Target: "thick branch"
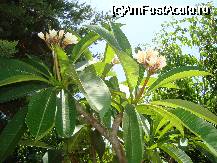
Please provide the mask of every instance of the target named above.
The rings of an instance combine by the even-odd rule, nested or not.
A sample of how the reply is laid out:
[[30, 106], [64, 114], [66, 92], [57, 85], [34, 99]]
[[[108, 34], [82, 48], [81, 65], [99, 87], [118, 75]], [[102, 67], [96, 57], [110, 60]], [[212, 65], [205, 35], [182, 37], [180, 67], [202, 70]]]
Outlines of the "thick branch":
[[109, 130], [100, 124], [100, 122], [92, 116], [86, 112], [84, 111], [83, 107], [79, 104], [77, 102], [76, 107], [77, 112], [82, 115], [84, 120], [87, 124], [91, 124], [94, 128], [98, 130], [98, 132], [106, 138], [111, 143], [114, 150], [118, 158], [120, 163], [127, 163], [126, 159], [125, 154], [118, 138], [117, 135], [118, 128], [121, 122], [122, 118], [122, 113], [120, 113], [115, 119], [112, 128], [113, 129], [112, 132], [109, 132]]
[[121, 113], [119, 113], [116, 117], [113, 122], [112, 128], [112, 132], [111, 135], [116, 136], [117, 136], [117, 133], [120, 125], [122, 121], [123, 115], [122, 111]]

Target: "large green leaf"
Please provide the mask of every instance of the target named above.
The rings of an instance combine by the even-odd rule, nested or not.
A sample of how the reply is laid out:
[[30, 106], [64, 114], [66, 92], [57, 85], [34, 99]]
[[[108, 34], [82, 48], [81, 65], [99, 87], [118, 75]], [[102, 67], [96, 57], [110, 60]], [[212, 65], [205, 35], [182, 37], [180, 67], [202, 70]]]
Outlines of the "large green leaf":
[[111, 103], [111, 96], [109, 90], [107, 86], [103, 81], [102, 79], [95, 75], [95, 74], [90, 67], [88, 68], [87, 68], [78, 75], [73, 65], [71, 65], [68, 70], [68, 75], [70, 75], [76, 83], [78, 86], [82, 94], [85, 96], [91, 107], [91, 108], [100, 113], [102, 120], [107, 111], [109, 111]]
[[3, 162], [6, 157], [11, 154], [18, 143], [21, 137], [25, 131], [26, 127], [24, 121], [25, 123], [26, 110], [28, 109], [22, 108], [24, 109], [19, 110], [9, 123], [7, 125], [2, 132], [0, 136], [0, 162]]
[[211, 75], [210, 73], [205, 71], [200, 68], [193, 66], [184, 66], [182, 67], [178, 67], [171, 70], [159, 76], [157, 80], [149, 87], [148, 91], [154, 90], [165, 84], [170, 83], [176, 80], [181, 79], [188, 77], [199, 76]]
[[57, 112], [56, 117], [55, 124], [58, 134], [62, 137], [68, 137], [72, 136], [73, 133], [75, 128], [76, 114], [75, 104], [74, 101], [73, 97], [71, 97], [68, 93], [63, 90], [62, 89], [57, 98]]
[[43, 137], [53, 126], [55, 118], [56, 110], [56, 93], [54, 90], [54, 88], [49, 88], [44, 90], [43, 90], [31, 97], [28, 107], [28, 113], [26, 119], [26, 123], [31, 134], [37, 139], [39, 139]]
[[72, 53], [72, 61], [74, 64], [77, 60], [86, 49], [96, 41], [99, 37], [98, 35], [93, 32], [91, 32], [89, 33], [78, 42], [74, 47]]
[[153, 101], [152, 104], [165, 106], [169, 107], [176, 108], [180, 107], [200, 117], [217, 125], [217, 116], [215, 115], [207, 109], [199, 105], [192, 102], [186, 101], [187, 100], [175, 99], [165, 99], [167, 100]]
[[28, 56], [28, 58], [25, 58], [24, 61], [25, 62], [29, 64], [35, 68], [37, 68], [38, 72], [40, 72], [42, 76], [43, 75], [46, 76], [48, 78], [52, 76], [52, 74], [49, 69], [38, 57], [34, 56]]
[[165, 128], [160, 135], [160, 136], [164, 136], [162, 135], [173, 126], [177, 128], [183, 136], [184, 134], [184, 130], [182, 124], [182, 123], [179, 118], [178, 118], [172, 114], [172, 113], [165, 109], [160, 106], [146, 105], [138, 105], [136, 108], [138, 112], [138, 113], [143, 114], [148, 114], [152, 115], [157, 113], [158, 114], [165, 118], [166, 119], [170, 122], [168, 126], [167, 124], [167, 128]]
[[123, 51], [127, 53], [128, 55], [132, 55], [132, 51], [131, 46], [127, 38], [120, 28], [120, 25], [116, 23], [111, 23], [111, 27], [116, 40], [117, 40], [117, 41], [119, 45], [122, 50]]
[[123, 130], [125, 147], [126, 151], [126, 155], [128, 162], [129, 163], [138, 163], [142, 161], [143, 157], [143, 138], [141, 135], [140, 125], [138, 121], [137, 115], [135, 111], [133, 106], [128, 104], [125, 108], [123, 119]]
[[0, 81], [18, 75], [35, 75], [40, 76], [41, 74], [40, 70], [39, 70], [32, 66], [24, 62], [18, 60], [12, 59], [10, 59], [0, 58]]
[[111, 63], [113, 58], [115, 57], [115, 52], [109, 44], [107, 42], [104, 54], [103, 63]]
[[164, 144], [160, 146], [160, 148], [170, 155], [172, 157], [179, 163], [193, 163], [190, 157], [183, 151], [174, 145], [172, 144]]
[[35, 93], [40, 90], [48, 87], [49, 86], [42, 82], [34, 82], [30, 81], [32, 82], [25, 82], [12, 84], [4, 86], [5, 87], [0, 87], [0, 103], [1, 103], [12, 100], [28, 95], [31, 95]]
[[211, 124], [207, 122], [193, 114], [181, 108], [177, 108], [173, 110], [171, 110], [172, 115], [173, 114], [181, 120], [183, 125], [200, 138], [204, 141], [207, 146], [212, 152], [213, 153], [217, 154], [217, 133], [217, 129]]
[[54, 50], [56, 57], [57, 55], [60, 71], [61, 75], [64, 79], [65, 76], [65, 73], [68, 67], [69, 61], [68, 57], [64, 51], [63, 49], [58, 46], [54, 46]]
[[88, 25], [87, 27], [91, 30], [98, 34], [98, 35], [107, 41], [107, 43], [109, 43], [111, 47], [115, 48], [116, 49], [121, 50], [121, 49], [117, 41], [114, 36], [115, 35], [112, 35], [109, 31], [104, 28], [101, 27], [97, 25]]
[[17, 75], [9, 77], [0, 81], [0, 86], [8, 85], [10, 84], [22, 82], [27, 81], [40, 81], [48, 83], [50, 83], [48, 80], [43, 77], [37, 76], [38, 75], [34, 75], [28, 74], [30, 75]]
[[114, 35], [105, 29], [98, 26], [92, 25], [87, 27], [89, 28], [98, 34], [104, 39], [106, 40], [109, 45], [113, 48], [120, 61], [122, 65], [127, 79], [128, 85], [130, 89], [131, 94], [133, 90], [137, 84], [137, 82], [139, 74], [139, 66], [134, 59], [125, 52], [123, 51], [122, 50], [118, 42], [115, 38]]

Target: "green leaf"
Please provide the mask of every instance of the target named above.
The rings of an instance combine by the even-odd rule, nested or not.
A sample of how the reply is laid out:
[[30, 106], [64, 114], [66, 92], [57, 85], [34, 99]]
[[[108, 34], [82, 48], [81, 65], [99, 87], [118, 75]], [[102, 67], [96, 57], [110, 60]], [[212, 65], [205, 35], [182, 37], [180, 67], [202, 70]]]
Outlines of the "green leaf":
[[200, 150], [201, 152], [202, 153], [212, 162], [214, 163], [217, 162], [217, 157], [216, 153], [214, 153], [202, 142], [198, 141], [194, 141], [194, 144], [196, 144], [196, 148]]
[[163, 85], [170, 83], [176, 80], [181, 79], [188, 77], [199, 76], [211, 75], [210, 73], [203, 70], [197, 67], [193, 66], [185, 66], [181, 67], [175, 68], [159, 76], [157, 80], [149, 87], [148, 91], [154, 90], [162, 86]]
[[0, 103], [1, 103], [12, 100], [28, 95], [31, 95], [35, 93], [35, 92], [48, 87], [49, 86], [42, 82], [34, 82], [30, 81], [32, 82], [25, 82], [13, 84], [7, 85], [3, 87], [0, 87]]
[[130, 92], [132, 93], [134, 88], [136, 87], [138, 78], [139, 76], [139, 65], [137, 64], [135, 60], [128, 55], [125, 54], [127, 53], [121, 52], [117, 52], [117, 55], [123, 67], [127, 81], [129, 88]]
[[76, 112], [75, 105], [73, 97], [71, 97], [68, 93], [63, 90], [61, 90], [61, 91], [59, 94], [60, 97], [57, 98], [57, 112], [56, 117], [55, 124], [57, 131], [60, 136], [65, 138], [68, 137], [72, 136], [73, 133], [75, 128], [76, 116]]
[[109, 44], [107, 42], [104, 54], [103, 63], [111, 63], [113, 58], [115, 57], [115, 52]]
[[95, 73], [89, 68], [87, 68], [78, 75], [73, 65], [71, 65], [68, 70], [68, 75], [70, 75], [76, 83], [78, 86], [81, 92], [84, 95], [91, 107], [93, 109], [98, 112], [99, 112], [101, 118], [103, 119], [103, 118], [106, 113], [106, 112], [110, 110], [111, 100], [111, 96], [109, 90], [107, 86], [103, 81], [102, 79], [95, 75]]
[[12, 59], [10, 59], [0, 58], [0, 81], [17, 75], [35, 75], [40, 76], [41, 74], [41, 72], [39, 70], [32, 66], [24, 62], [18, 60]]
[[43, 163], [55, 163], [53, 162], [58, 163], [62, 163], [62, 155], [63, 155], [62, 151], [58, 150], [48, 150], [44, 155], [42, 159], [43, 161]]
[[109, 31], [104, 28], [100, 27], [97, 25], [88, 25], [87, 27], [91, 30], [98, 34], [98, 35], [107, 41], [107, 44], [108, 42], [110, 46], [116, 49], [121, 50], [121, 48], [120, 48], [118, 43], [114, 36], [115, 35], [112, 35]]
[[50, 83], [48, 80], [42, 77], [34, 75], [15, 75], [17, 76], [12, 76], [3, 80], [0, 81], [0, 86], [8, 85], [10, 84], [22, 82], [27, 81], [41, 81], [46, 83]]
[[59, 65], [60, 69], [60, 72], [63, 78], [65, 75], [65, 73], [68, 67], [69, 61], [68, 57], [64, 51], [63, 49], [58, 46], [54, 46], [54, 51], [56, 56], [57, 55]]
[[54, 90], [53, 89], [55, 88], [50, 88], [43, 90], [31, 97], [28, 107], [28, 113], [26, 119], [26, 123], [31, 134], [37, 139], [39, 139], [43, 137], [53, 126], [55, 118], [56, 110], [56, 94]]
[[181, 120], [183, 125], [200, 138], [204, 141], [206, 145], [212, 152], [213, 153], [217, 154], [217, 140], [216, 142], [217, 134], [217, 129], [211, 124], [205, 121], [193, 114], [181, 108], [177, 108], [173, 110], [171, 110], [172, 115], [173, 114]]
[[174, 145], [172, 144], [164, 144], [160, 146], [160, 148], [170, 155], [172, 157], [179, 163], [193, 163], [190, 157], [183, 151]]
[[29, 56], [28, 54], [28, 58], [24, 59], [25, 63], [26, 62], [35, 68], [37, 68], [37, 69], [40, 73], [42, 75], [46, 76], [48, 79], [51, 75], [52, 77], [52, 74], [49, 69], [38, 57], [34, 56]]
[[[184, 130], [182, 124], [182, 123], [179, 118], [178, 118], [172, 114], [172, 113], [165, 109], [159, 106], [147, 105], [140, 105], [136, 107], [138, 108], [137, 109], [138, 113], [143, 114], [156, 114], [156, 113], [161, 115], [161, 116], [165, 118], [170, 122], [169, 124], [171, 127], [169, 128], [168, 128], [169, 126], [166, 128], [169, 129], [171, 128], [173, 126], [177, 128], [184, 137]], [[160, 134], [162, 137], [163, 135], [166, 130], [164, 132]]]
[[125, 109], [124, 115], [123, 118], [123, 130], [126, 153], [126, 158], [127, 156], [128, 163], [138, 163], [142, 161], [143, 157], [143, 137], [141, 137], [141, 134], [140, 125], [138, 121], [136, 112], [135, 111], [133, 106], [128, 104]]
[[97, 40], [99, 39], [99, 36], [93, 32], [91, 32], [89, 33], [78, 42], [74, 47], [72, 53], [72, 62], [75, 63], [79, 58], [84, 51]]
[[133, 90], [137, 84], [137, 82], [139, 74], [139, 66], [134, 59], [129, 56], [126, 52], [122, 51], [121, 46], [120, 48], [119, 44], [115, 38], [113, 34], [112, 34], [107, 30], [98, 26], [92, 25], [87, 27], [92, 30], [98, 34], [104, 39], [106, 40], [109, 45], [113, 48], [120, 61], [122, 65], [127, 79], [128, 85], [130, 89], [131, 94]]
[[109, 90], [107, 86], [103, 81], [102, 79], [97, 76], [89, 69], [85, 69], [79, 76], [80, 76], [80, 80], [82, 84], [83, 90], [83, 92], [82, 92], [87, 99], [92, 109], [96, 110], [95, 111], [99, 112], [101, 119], [103, 119], [103, 118], [108, 111], [110, 110], [111, 100], [111, 95]]
[[189, 111], [197, 116], [202, 118], [213, 123], [217, 125], [217, 116], [215, 115], [207, 109], [199, 105], [192, 102], [186, 101], [187, 100], [175, 99], [168, 99], [164, 100], [150, 102], [155, 105], [160, 105], [168, 107], [176, 108], [180, 107], [188, 111]]
[[120, 25], [116, 23], [111, 23], [111, 27], [116, 40], [117, 40], [117, 41], [119, 45], [122, 50], [123, 51], [129, 55], [132, 55], [132, 51], [131, 46], [127, 38], [120, 28]]
[[24, 121], [25, 123], [26, 110], [28, 109], [22, 108], [24, 109], [20, 109], [12, 119], [7, 125], [2, 132], [0, 136], [0, 162], [3, 162], [6, 157], [11, 154], [18, 143], [19, 141], [26, 129], [25, 125]]

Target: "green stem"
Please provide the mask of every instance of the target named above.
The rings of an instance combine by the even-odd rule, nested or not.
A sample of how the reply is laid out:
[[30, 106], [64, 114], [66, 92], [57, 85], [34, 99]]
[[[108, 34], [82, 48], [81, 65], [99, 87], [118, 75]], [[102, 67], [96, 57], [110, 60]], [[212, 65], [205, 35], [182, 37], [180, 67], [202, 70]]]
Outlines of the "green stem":
[[52, 52], [54, 59], [54, 65], [55, 73], [57, 77], [58, 81], [61, 81], [60, 70], [59, 71], [59, 66], [57, 58], [57, 56], [56, 56], [54, 51], [52, 51]]
[[148, 82], [150, 78], [150, 75], [148, 74], [144, 82], [143, 86], [140, 90], [138, 94], [136, 95], [134, 103], [137, 104], [141, 97], [143, 93]]

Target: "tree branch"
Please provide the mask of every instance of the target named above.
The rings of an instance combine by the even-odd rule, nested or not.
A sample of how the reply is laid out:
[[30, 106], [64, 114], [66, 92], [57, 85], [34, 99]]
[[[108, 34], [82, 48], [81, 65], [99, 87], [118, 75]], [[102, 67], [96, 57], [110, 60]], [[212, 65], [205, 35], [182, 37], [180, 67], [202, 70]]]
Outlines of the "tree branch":
[[106, 138], [111, 143], [114, 150], [118, 158], [120, 163], [127, 163], [125, 155], [125, 152], [124, 152], [121, 144], [117, 136], [118, 128], [120, 124], [122, 119], [123, 113], [121, 113], [116, 117], [112, 126], [112, 130], [111, 132], [106, 128], [102, 125], [101, 125], [99, 121], [91, 115], [86, 112], [85, 111], [82, 106], [78, 103], [76, 103], [76, 109], [78, 113], [82, 116], [84, 121], [88, 124], [91, 124], [94, 128], [98, 130], [98, 132]]

